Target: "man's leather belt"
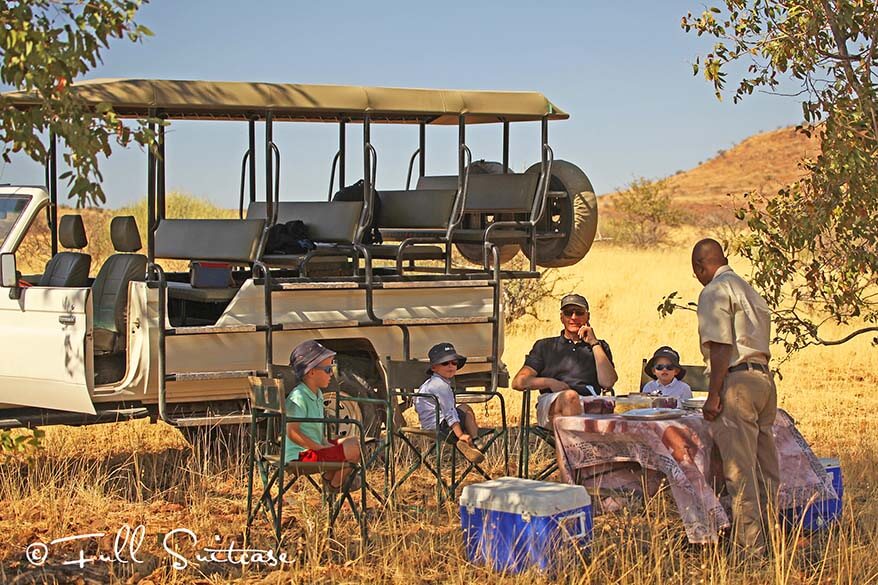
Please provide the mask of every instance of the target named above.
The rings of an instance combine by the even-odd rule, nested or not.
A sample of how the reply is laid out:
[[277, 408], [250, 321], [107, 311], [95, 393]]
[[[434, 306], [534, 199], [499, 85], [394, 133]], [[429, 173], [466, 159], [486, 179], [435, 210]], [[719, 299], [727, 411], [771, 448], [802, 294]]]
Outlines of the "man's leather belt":
[[768, 366], [760, 363], [752, 362], [745, 362], [740, 364], [733, 366], [728, 369], [728, 372], [737, 372], [741, 371], [754, 370], [762, 372], [767, 374], [770, 373]]

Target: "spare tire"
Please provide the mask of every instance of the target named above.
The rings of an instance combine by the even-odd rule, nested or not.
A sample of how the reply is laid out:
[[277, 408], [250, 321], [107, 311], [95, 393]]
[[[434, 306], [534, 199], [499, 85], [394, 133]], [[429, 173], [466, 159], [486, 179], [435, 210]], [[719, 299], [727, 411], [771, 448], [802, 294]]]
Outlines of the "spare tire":
[[[598, 213], [596, 198], [593, 187], [585, 173], [577, 166], [565, 160], [557, 160], [552, 163], [549, 191], [564, 192], [566, 196], [552, 197], [547, 201], [546, 210], [537, 227], [538, 233], [562, 233], [563, 237], [542, 240], [538, 242], [536, 263], [542, 267], [553, 268], [570, 266], [580, 261], [589, 251], [597, 232]], [[536, 163], [524, 172], [540, 174], [541, 163]], [[524, 253], [530, 258], [530, 250], [528, 246], [522, 246]]]
[[[483, 260], [483, 246], [478, 244], [467, 244], [459, 243], [454, 245], [462, 256], [472, 263], [482, 266]], [[494, 161], [477, 160], [470, 165], [470, 174], [503, 174], [504, 169], [501, 163]], [[516, 256], [520, 248], [518, 244], [507, 244], [498, 246], [498, 250], [501, 264], [505, 263]], [[472, 214], [465, 214], [460, 228], [480, 228], [480, 219]], [[498, 214], [494, 216], [494, 221], [502, 221], [514, 219], [511, 214]]]

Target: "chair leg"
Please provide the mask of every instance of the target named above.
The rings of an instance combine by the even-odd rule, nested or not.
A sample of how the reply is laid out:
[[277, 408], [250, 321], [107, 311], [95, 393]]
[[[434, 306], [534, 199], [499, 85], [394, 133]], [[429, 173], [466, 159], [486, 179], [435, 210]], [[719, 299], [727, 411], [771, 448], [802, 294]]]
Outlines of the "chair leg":
[[249, 544], [250, 530], [252, 522], [253, 508], [253, 488], [255, 468], [255, 452], [256, 428], [255, 419], [252, 419], [250, 427], [250, 441], [248, 457], [248, 470], [247, 493], [247, 521], [245, 531], [245, 544]]

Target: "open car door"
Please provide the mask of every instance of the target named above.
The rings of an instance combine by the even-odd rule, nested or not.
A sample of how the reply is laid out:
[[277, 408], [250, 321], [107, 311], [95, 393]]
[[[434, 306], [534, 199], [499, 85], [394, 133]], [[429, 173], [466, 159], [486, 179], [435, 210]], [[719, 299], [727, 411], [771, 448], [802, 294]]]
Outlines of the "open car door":
[[90, 288], [33, 287], [20, 288], [20, 298], [14, 299], [7, 289], [0, 289], [0, 404], [47, 408], [75, 412], [96, 414], [90, 395], [94, 382]]

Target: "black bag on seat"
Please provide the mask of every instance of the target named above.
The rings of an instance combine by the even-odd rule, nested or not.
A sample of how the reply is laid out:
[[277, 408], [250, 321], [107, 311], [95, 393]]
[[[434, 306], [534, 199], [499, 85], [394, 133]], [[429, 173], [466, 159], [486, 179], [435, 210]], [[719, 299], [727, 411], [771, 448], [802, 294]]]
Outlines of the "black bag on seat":
[[[375, 191], [374, 206], [371, 223], [363, 237], [363, 244], [370, 245], [374, 244], [377, 245], [383, 243], [383, 239], [377, 226], [381, 211], [381, 201], [377, 191]], [[339, 190], [332, 196], [332, 201], [363, 201], [364, 181], [361, 179], [355, 183]]]
[[315, 243], [309, 238], [307, 228], [301, 220], [292, 220], [288, 222], [276, 224], [270, 227], [268, 233], [265, 248], [265, 254], [304, 254], [316, 248]]

